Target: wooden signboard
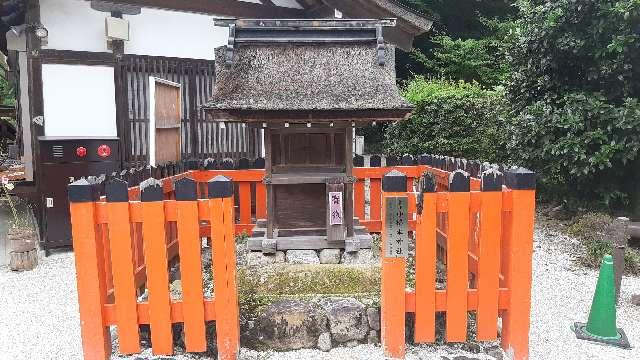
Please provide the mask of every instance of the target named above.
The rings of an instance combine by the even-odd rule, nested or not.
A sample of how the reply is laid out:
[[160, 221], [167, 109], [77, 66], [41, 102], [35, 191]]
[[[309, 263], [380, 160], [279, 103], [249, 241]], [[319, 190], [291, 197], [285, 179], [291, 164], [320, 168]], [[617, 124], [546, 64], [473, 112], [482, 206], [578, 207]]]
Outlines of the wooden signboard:
[[181, 85], [161, 79], [150, 77], [150, 103], [153, 107], [153, 111], [150, 112], [149, 133], [149, 161], [152, 166], [155, 166], [169, 162], [176, 162], [180, 160], [181, 156]]

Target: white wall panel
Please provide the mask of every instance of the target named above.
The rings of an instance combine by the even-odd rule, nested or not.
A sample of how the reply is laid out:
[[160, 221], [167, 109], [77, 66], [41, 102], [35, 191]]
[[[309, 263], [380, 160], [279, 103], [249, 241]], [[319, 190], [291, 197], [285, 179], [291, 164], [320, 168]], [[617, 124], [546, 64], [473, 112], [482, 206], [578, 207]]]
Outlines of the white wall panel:
[[105, 33], [105, 18], [108, 14], [107, 13], [95, 11], [90, 8], [90, 2], [82, 0], [40, 0], [40, 12], [41, 22], [47, 29], [49, 33], [48, 39], [48, 43], [44, 48], [67, 50], [102, 52], [108, 51]]
[[117, 136], [114, 78], [113, 67], [102, 66], [67, 65], [59, 64], [43, 64], [42, 69], [45, 132], [46, 136]]
[[130, 23], [130, 41], [125, 42], [125, 52], [131, 54], [176, 57], [214, 60], [214, 48], [227, 43], [228, 28], [214, 27], [213, 16], [207, 15], [143, 8], [140, 15], [130, 16], [124, 16]]

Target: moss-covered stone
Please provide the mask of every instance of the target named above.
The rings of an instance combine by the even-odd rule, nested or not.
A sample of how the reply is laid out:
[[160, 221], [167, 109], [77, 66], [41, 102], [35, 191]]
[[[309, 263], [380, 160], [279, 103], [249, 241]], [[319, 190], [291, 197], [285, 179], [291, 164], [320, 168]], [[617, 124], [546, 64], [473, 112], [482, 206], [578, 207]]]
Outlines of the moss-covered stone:
[[238, 285], [242, 293], [244, 287], [257, 293], [267, 295], [319, 295], [323, 294], [344, 295], [371, 293], [380, 293], [380, 270], [378, 266], [315, 265], [294, 265], [282, 264], [255, 269], [238, 268]]

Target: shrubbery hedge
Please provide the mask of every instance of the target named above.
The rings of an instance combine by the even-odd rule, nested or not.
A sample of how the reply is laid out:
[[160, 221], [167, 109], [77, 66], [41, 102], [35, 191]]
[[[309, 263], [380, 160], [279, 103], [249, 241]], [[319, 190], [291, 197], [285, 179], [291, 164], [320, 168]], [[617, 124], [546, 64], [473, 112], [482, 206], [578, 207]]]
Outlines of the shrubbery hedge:
[[410, 119], [391, 125], [387, 130], [384, 143], [386, 152], [393, 155], [432, 153], [500, 163], [508, 158], [505, 151], [507, 135], [504, 114], [504, 98], [501, 91], [490, 91], [482, 89], [478, 84], [417, 77], [408, 83], [404, 93], [406, 99], [417, 106]]

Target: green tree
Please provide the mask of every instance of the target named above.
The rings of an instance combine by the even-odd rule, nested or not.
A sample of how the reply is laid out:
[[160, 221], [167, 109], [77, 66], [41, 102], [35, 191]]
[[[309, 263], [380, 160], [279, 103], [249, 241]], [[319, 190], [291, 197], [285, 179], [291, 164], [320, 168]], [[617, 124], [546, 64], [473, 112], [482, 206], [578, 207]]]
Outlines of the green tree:
[[540, 174], [542, 189], [555, 197], [577, 199], [586, 202], [597, 200], [606, 207], [627, 206], [635, 193], [640, 204], [639, 150], [640, 146], [640, 62], [640, 0], [523, 0], [518, 2], [521, 16], [513, 28], [516, 35], [509, 46], [508, 57], [513, 70], [507, 83], [507, 94], [512, 107], [513, 122], [511, 130], [510, 152], [516, 161], [531, 167]]

